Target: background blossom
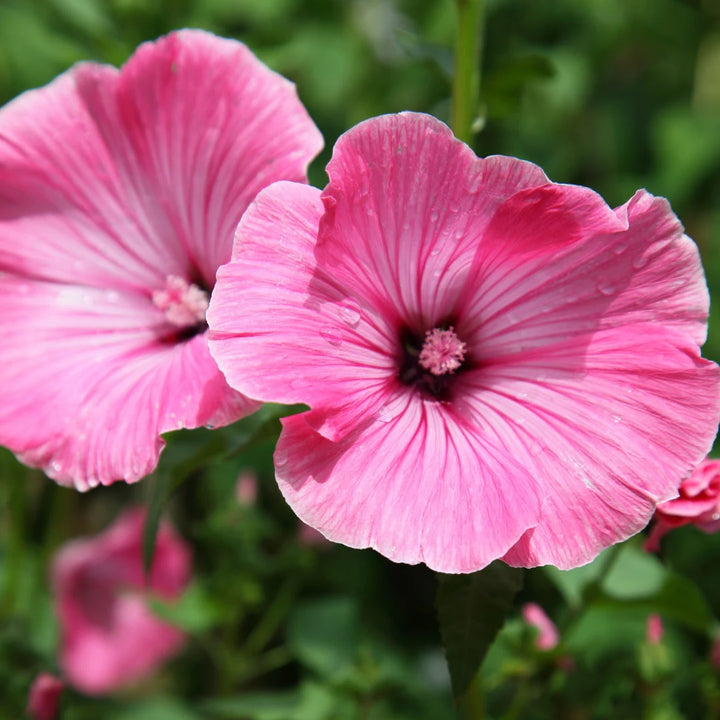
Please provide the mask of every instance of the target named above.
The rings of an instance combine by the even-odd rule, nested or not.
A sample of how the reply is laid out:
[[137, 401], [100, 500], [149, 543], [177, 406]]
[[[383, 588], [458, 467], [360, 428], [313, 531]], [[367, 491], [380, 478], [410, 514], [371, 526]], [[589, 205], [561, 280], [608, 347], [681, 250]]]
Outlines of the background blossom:
[[0, 110], [0, 283], [2, 354], [0, 369], [0, 442], [59, 482], [82, 489], [123, 479], [132, 482], [153, 470], [163, 445], [161, 434], [179, 428], [226, 424], [256, 409], [257, 404], [230, 390], [207, 351], [205, 310], [217, 267], [229, 259], [234, 227], [259, 189], [277, 179], [304, 181], [306, 165], [323, 145], [320, 134], [299, 102], [293, 85], [260, 63], [244, 45], [200, 31], [184, 30], [139, 47], [123, 68], [81, 62], [45, 87], [27, 92]]
[[64, 676], [69, 684], [87, 694], [103, 694], [146, 676], [179, 650], [184, 641], [183, 632], [154, 616], [147, 601], [152, 595], [167, 601], [177, 598], [191, 579], [191, 550], [167, 523], [162, 524], [158, 533], [149, 577], [145, 577], [142, 558], [142, 543], [145, 510], [137, 509], [125, 513], [106, 531], [95, 537], [72, 541], [61, 548], [54, 560], [52, 573], [55, 604], [61, 627], [61, 665]]
[[705, 533], [713, 533], [720, 530], [720, 460], [705, 459], [698, 466], [680, 485], [679, 496], [658, 505], [654, 517], [654, 523], [645, 544], [645, 549], [652, 552], [659, 551], [661, 538], [674, 528], [689, 524], [693, 524]]

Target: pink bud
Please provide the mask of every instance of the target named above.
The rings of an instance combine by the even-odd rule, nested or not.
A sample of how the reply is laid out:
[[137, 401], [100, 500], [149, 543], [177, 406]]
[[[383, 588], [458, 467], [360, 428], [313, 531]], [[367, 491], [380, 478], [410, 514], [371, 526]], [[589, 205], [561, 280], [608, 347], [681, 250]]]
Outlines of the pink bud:
[[662, 640], [664, 633], [664, 629], [662, 621], [658, 614], [653, 613], [648, 616], [646, 627], [646, 639], [649, 644], [654, 645], [658, 645]]
[[60, 698], [65, 684], [57, 677], [49, 673], [41, 673], [35, 679], [30, 689], [29, 694], [26, 712], [33, 720], [54, 720], [57, 715]]
[[258, 492], [257, 489], [257, 477], [253, 471], [249, 470], [244, 470], [238, 477], [236, 484], [236, 496], [238, 503], [242, 506], [249, 507], [254, 505], [256, 501]]
[[526, 603], [522, 609], [522, 615], [525, 622], [539, 631], [535, 643], [538, 650], [548, 651], [556, 647], [559, 641], [559, 634], [555, 625], [549, 618], [540, 606], [534, 603]]

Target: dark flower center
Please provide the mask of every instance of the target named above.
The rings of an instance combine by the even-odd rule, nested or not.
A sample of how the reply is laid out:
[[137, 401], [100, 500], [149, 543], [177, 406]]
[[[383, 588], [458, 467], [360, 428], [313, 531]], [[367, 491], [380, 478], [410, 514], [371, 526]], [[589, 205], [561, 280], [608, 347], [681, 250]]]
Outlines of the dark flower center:
[[413, 386], [439, 400], [448, 400], [450, 396], [450, 388], [456, 373], [462, 371], [466, 366], [467, 345], [459, 338], [452, 325], [432, 328], [421, 335], [406, 329], [401, 333], [402, 358], [400, 363], [399, 378], [404, 384]]

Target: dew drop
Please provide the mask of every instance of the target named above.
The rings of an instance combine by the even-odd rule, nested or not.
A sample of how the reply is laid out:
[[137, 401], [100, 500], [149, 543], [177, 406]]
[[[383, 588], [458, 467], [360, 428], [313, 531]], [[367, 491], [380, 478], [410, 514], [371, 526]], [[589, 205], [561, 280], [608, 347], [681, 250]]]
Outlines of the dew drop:
[[612, 250], [615, 255], [620, 255], [626, 251], [627, 247], [628, 246], [624, 243], [615, 243], [617, 244], [613, 245]]
[[340, 307], [340, 316], [342, 321], [351, 327], [356, 327], [360, 321], [361, 317], [360, 307], [353, 301], [349, 301]]
[[634, 259], [632, 264], [635, 269], [640, 269], [646, 266], [649, 260], [647, 256], [640, 255]]
[[620, 416], [616, 415], [612, 415], [611, 418], [612, 422], [616, 424], [622, 422], [622, 418]]
[[438, 220], [438, 215], [437, 211], [433, 210], [430, 214], [430, 221], [434, 223], [435, 222]]
[[602, 282], [598, 284], [598, 289], [601, 294], [605, 296], [612, 296], [615, 292], [615, 286], [608, 282]]
[[288, 456], [286, 452], [282, 451], [276, 451], [273, 458], [274, 464], [276, 468], [280, 468], [285, 467], [288, 463]]
[[341, 345], [343, 341], [342, 334], [338, 329], [331, 327], [325, 327], [320, 330], [320, 335], [330, 344], [337, 347]]
[[57, 473], [61, 472], [63, 468], [62, 464], [58, 461], [52, 461], [50, 465], [50, 467], [53, 472]]

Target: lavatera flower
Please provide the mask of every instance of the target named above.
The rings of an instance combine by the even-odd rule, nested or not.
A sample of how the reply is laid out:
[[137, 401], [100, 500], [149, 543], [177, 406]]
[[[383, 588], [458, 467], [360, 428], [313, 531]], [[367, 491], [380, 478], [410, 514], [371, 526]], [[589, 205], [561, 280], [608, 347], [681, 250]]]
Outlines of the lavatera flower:
[[343, 135], [335, 145], [326, 190], [280, 182], [261, 192], [239, 224], [231, 262], [221, 268], [208, 313], [211, 352], [232, 386], [249, 397], [283, 403], [306, 403], [311, 410], [285, 419], [275, 455], [276, 476], [284, 496], [301, 519], [331, 539], [357, 548], [372, 547], [396, 562], [419, 563], [443, 572], [471, 572], [498, 558], [518, 567], [553, 563], [565, 569], [590, 561], [600, 550], [644, 528], [657, 502], [676, 496], [678, 485], [711, 446], [719, 418], [718, 366], [699, 357], [705, 337], [709, 298], [697, 251], [666, 202], [641, 191], [615, 211], [588, 188], [551, 183], [537, 166], [509, 157], [478, 158], [440, 122], [427, 115], [404, 113], [367, 120]]
[[135, 481], [154, 469], [163, 444], [160, 434], [179, 428], [226, 424], [256, 409], [258, 405], [229, 388], [207, 350], [205, 314], [217, 267], [230, 258], [233, 234], [240, 217], [260, 189], [279, 179], [305, 181], [306, 166], [322, 146], [321, 136], [297, 98], [294, 86], [259, 62], [243, 44], [199, 31], [185, 29], [139, 47], [122, 69], [91, 63], [78, 64], [44, 88], [27, 92], [0, 110], [0, 377], [0, 443], [59, 482], [82, 489], [119, 480]]

